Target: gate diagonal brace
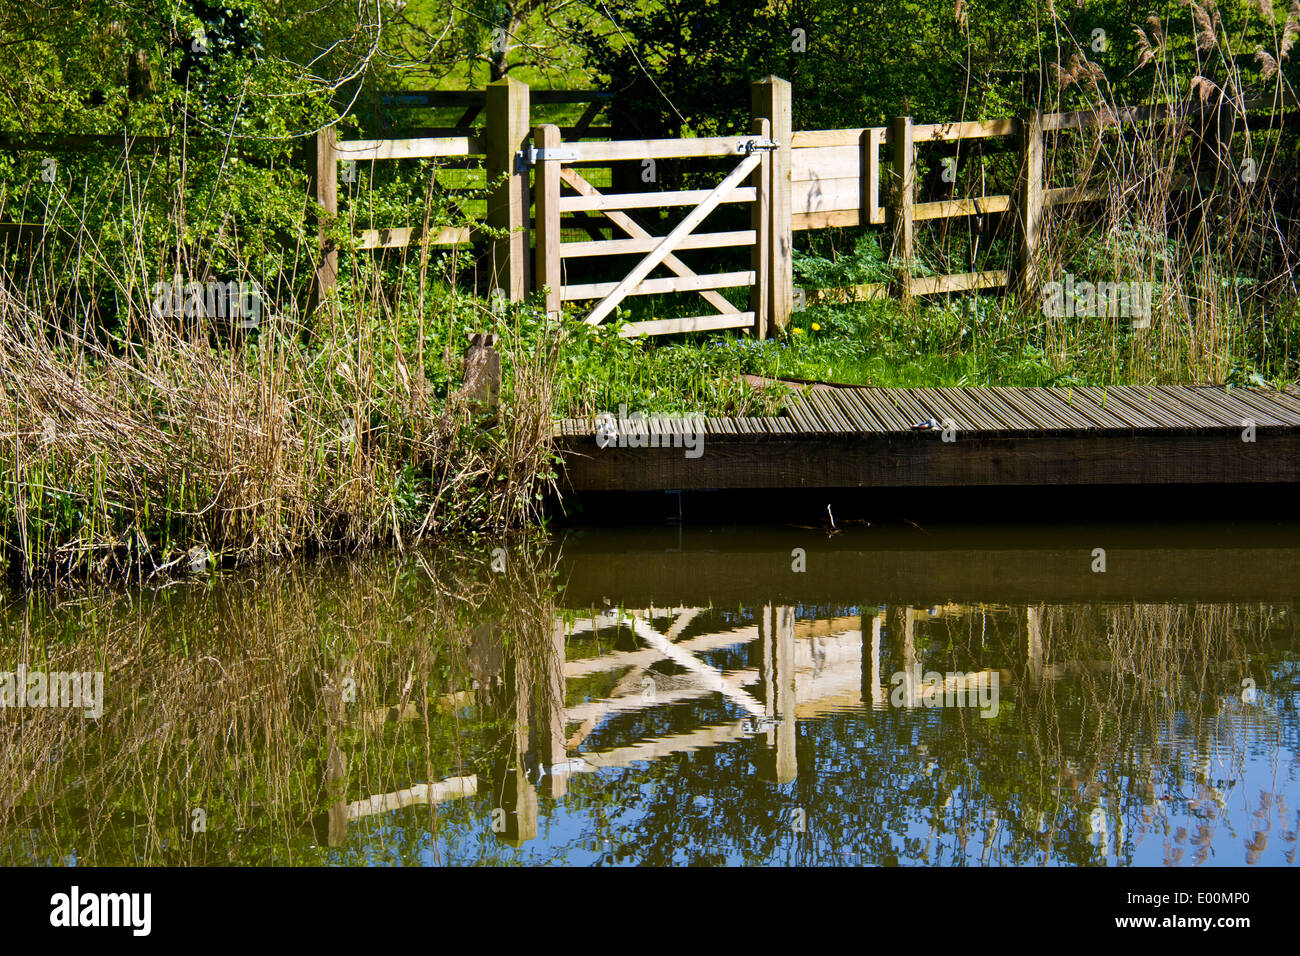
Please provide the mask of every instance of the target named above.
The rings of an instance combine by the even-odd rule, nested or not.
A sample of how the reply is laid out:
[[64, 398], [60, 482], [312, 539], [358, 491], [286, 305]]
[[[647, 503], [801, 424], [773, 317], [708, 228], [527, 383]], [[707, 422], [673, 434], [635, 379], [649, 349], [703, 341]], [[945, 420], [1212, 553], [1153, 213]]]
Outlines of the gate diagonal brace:
[[[634, 238], [652, 238], [650, 233], [624, 212], [616, 210], [603, 210], [602, 214], [626, 234]], [[580, 195], [589, 196], [600, 196], [600, 192], [572, 169], [561, 169], [561, 178]], [[722, 314], [739, 314], [740, 310], [724, 297], [713, 290], [697, 290], [697, 294], [716, 308]], [[678, 275], [685, 277], [697, 274], [671, 252], [664, 260], [663, 265]]]
[[606, 295], [585, 319], [587, 324], [596, 325], [603, 321], [642, 280], [673, 251], [680, 240], [693, 231], [734, 188], [760, 164], [761, 156], [756, 151], [751, 153], [689, 214]]

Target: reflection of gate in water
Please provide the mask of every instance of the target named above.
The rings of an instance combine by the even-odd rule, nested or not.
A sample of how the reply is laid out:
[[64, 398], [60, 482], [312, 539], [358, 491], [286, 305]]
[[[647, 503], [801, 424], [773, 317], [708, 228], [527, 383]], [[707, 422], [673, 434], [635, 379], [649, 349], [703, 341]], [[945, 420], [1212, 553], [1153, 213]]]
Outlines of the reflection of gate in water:
[[[952, 605], [924, 610], [902, 607], [877, 612], [798, 620], [794, 606], [765, 605], [755, 623], [687, 636], [712, 610], [704, 608], [621, 610], [555, 623], [550, 648], [543, 641], [534, 654], [506, 654], [504, 675], [514, 723], [509, 759], [492, 770], [494, 803], [504, 818], [494, 833], [514, 847], [538, 837], [539, 792], [556, 799], [566, 794], [570, 777], [755, 738], [763, 745], [754, 757], [761, 773], [778, 783], [792, 783], [798, 775], [797, 722], [826, 714], [889, 706], [891, 677], [882, 673], [886, 619], [899, 637], [904, 670], [895, 703], [904, 708], [922, 707], [927, 694], [943, 696], [945, 687], [921, 672], [922, 657], [915, 640], [917, 621], [977, 612], [971, 605]], [[735, 717], [624, 744], [586, 749], [599, 731], [615, 716], [705, 700], [716, 693], [726, 700]], [[330, 814], [330, 845], [342, 844], [348, 822], [415, 805], [430, 805], [479, 794], [483, 786], [477, 776], [468, 774], [335, 805]], [[626, 627], [636, 638], [636, 650], [612, 650], [593, 657], [565, 659], [569, 638]], [[1045, 665], [1036, 608], [1027, 612], [1027, 673], [1038, 681], [1064, 676], [1063, 665]], [[607, 696], [566, 706], [567, 681], [622, 670]], [[707, 662], [708, 655], [758, 644], [757, 666], [723, 670]], [[420, 716], [413, 704], [400, 714], [390, 707], [366, 716], [367, 721], [380, 723]], [[445, 695], [438, 706], [460, 707], [483, 695], [483, 688]], [[346, 759], [332, 753], [327, 781], [346, 778]], [[683, 672], [672, 677], [650, 669], [667, 661]], [[987, 685], [991, 670], [965, 675], [969, 683]]]
[[[570, 636], [605, 627], [628, 627], [643, 647], [565, 662], [565, 676], [572, 679], [620, 669], [627, 669], [609, 696], [565, 708], [566, 723], [578, 725], [565, 743], [582, 758], [569, 761], [570, 772], [593, 771], [759, 736], [774, 750], [771, 774], [780, 783], [792, 782], [798, 773], [795, 746], [797, 720], [836, 710], [858, 708], [863, 700], [863, 636], [859, 616], [797, 622], [794, 607], [767, 605], [755, 624], [681, 638], [704, 609], [627, 611], [578, 620], [569, 632]], [[730, 720], [606, 750], [581, 751], [593, 733], [616, 714], [650, 710], [705, 698], [718, 692], [743, 715]], [[758, 642], [761, 649], [758, 667], [724, 671], [705, 662], [703, 654], [736, 649]], [[668, 687], [657, 687], [648, 668], [665, 660], [687, 672]], [[872, 649], [879, 654], [880, 619], [874, 617]], [[873, 690], [869, 699], [883, 703], [884, 695]], [[879, 664], [870, 671], [871, 680], [879, 681]], [[670, 617], [669, 626], [661, 631], [656, 623]]]

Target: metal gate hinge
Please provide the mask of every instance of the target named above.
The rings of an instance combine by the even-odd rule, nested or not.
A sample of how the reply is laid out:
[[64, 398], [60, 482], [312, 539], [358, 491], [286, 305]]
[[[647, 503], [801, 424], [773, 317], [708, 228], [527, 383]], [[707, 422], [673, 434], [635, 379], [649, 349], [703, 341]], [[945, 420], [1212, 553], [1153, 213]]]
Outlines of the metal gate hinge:
[[560, 147], [547, 149], [534, 147], [530, 147], [526, 150], [522, 150], [517, 154], [517, 159], [520, 165], [535, 165], [539, 162], [552, 161], [572, 161], [577, 159], [577, 151], [573, 149]]

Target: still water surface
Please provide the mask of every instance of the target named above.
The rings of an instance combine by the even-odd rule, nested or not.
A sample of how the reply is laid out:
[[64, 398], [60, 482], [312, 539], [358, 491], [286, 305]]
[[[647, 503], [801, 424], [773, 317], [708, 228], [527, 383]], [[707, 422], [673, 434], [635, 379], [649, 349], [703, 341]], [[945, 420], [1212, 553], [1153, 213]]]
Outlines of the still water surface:
[[9, 595], [0, 613], [0, 671], [105, 673], [101, 717], [63, 706], [0, 709], [0, 864], [339, 864], [1294, 865], [1300, 821], [1300, 653], [1295, 617], [1300, 591], [1300, 528], [1284, 526], [1153, 528], [856, 527], [586, 530], [556, 536], [307, 562], [116, 592]]

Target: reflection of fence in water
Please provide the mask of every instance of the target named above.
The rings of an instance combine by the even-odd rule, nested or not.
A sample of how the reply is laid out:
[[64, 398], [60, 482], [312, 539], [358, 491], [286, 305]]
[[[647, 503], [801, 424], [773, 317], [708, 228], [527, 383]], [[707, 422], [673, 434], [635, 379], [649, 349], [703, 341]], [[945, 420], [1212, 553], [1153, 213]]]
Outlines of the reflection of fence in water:
[[[1070, 676], [1111, 675], [1132, 670], [1123, 659], [1092, 660], [1085, 651], [1086, 641], [1070, 640], [1066, 608], [1045, 605], [1022, 608], [951, 604], [925, 609], [882, 606], [877, 613], [797, 620], [795, 606], [764, 605], [755, 623], [709, 630], [708, 608], [620, 610], [556, 622], [549, 648], [533, 647], [535, 660], [507, 665], [514, 722], [510, 758], [492, 770], [494, 805], [505, 812], [504, 827], [494, 829], [505, 842], [517, 847], [538, 836], [539, 796], [564, 797], [570, 777], [762, 737], [767, 745], [754, 756], [759, 770], [778, 783], [793, 782], [798, 775], [797, 721], [863, 708], [922, 708], [953, 700], [970, 703], [995, 680], [1037, 697], [1050, 683]], [[1017, 644], [1013, 669], [987, 667], [954, 677], [927, 671], [922, 626], [946, 621], [974, 623], [990, 613], [1012, 622]], [[732, 719], [703, 716], [684, 731], [678, 714], [670, 733], [590, 748], [591, 740], [616, 717], [707, 700], [716, 693], [740, 714]], [[482, 779], [471, 774], [337, 805], [341, 823], [413, 805], [430, 805], [482, 792]], [[591, 657], [566, 658], [568, 639], [613, 630], [630, 631], [637, 650], [608, 650]], [[567, 681], [623, 671], [603, 696], [566, 705]], [[743, 650], [758, 642], [757, 666], [719, 668], [705, 661], [711, 652]], [[438, 699], [439, 710], [473, 703], [476, 691], [459, 691]], [[419, 716], [410, 706], [399, 714], [392, 708], [369, 715], [378, 722]], [[902, 662], [902, 673], [891, 676], [884, 670], [889, 660]], [[675, 665], [676, 675], [650, 669], [660, 663]], [[1078, 778], [1087, 798], [1088, 772]], [[1239, 648], [1226, 644], [1219, 649], [1230, 655]]]
[[[797, 778], [796, 721], [870, 705], [878, 710], [888, 705], [888, 691], [881, 667], [885, 613], [797, 620], [795, 607], [765, 605], [756, 623], [683, 637], [707, 609], [615, 611], [555, 624], [553, 652], [528, 666], [513, 666], [514, 733], [510, 761], [494, 770], [493, 787], [506, 824], [498, 833], [505, 842], [517, 846], [538, 836], [539, 790], [554, 798], [566, 795], [569, 777], [763, 736], [768, 749], [759, 761], [778, 784]], [[590, 737], [615, 716], [707, 699], [718, 693], [745, 716], [723, 721], [700, 722], [692, 728], [615, 746], [583, 751]], [[345, 838], [347, 822], [401, 808], [438, 803], [479, 793], [479, 779], [472, 774], [334, 805], [330, 841], [337, 846]], [[919, 707], [932, 686], [911, 678], [911, 667], [921, 661], [915, 645], [916, 620], [972, 610], [960, 605], [928, 612], [905, 608], [902, 649], [909, 675], [902, 707]], [[614, 650], [589, 658], [566, 659], [567, 638], [618, 627], [630, 630], [641, 646], [636, 650]], [[565, 681], [620, 670], [624, 672], [607, 696], [565, 707]], [[704, 655], [762, 641], [758, 668], [725, 670], [706, 663]], [[417, 718], [421, 709], [411, 705], [367, 714], [367, 723]], [[448, 708], [472, 703], [474, 693], [461, 691], [438, 700]], [[661, 662], [670, 662], [685, 673], [670, 680], [650, 667]], [[971, 681], [988, 680], [986, 671], [970, 675]], [[870, 639], [864, 646], [864, 623], [869, 621]]]

